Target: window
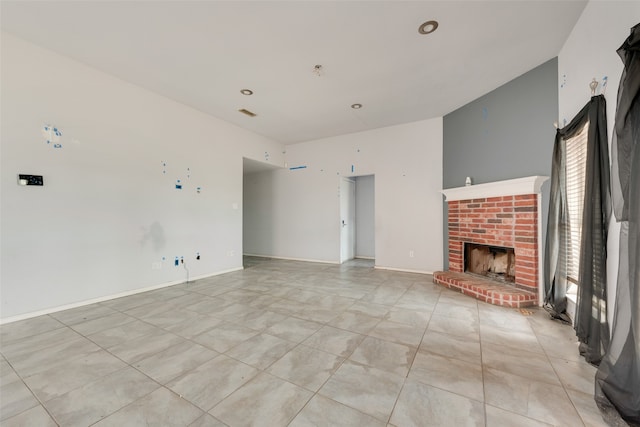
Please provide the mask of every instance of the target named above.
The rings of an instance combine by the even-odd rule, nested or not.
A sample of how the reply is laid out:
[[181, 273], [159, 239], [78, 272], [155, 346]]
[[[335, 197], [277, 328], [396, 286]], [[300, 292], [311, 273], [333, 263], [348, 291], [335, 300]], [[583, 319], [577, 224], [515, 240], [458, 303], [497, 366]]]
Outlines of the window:
[[568, 250], [566, 255], [567, 269], [567, 279], [572, 284], [568, 290], [568, 293], [575, 293], [578, 282], [580, 258], [580, 252], [582, 232], [582, 220], [584, 205], [586, 158], [587, 154], [587, 140], [589, 123], [588, 120], [581, 131], [572, 138], [566, 140], [566, 160], [565, 179], [567, 195], [568, 214], [569, 220], [568, 222], [567, 245]]

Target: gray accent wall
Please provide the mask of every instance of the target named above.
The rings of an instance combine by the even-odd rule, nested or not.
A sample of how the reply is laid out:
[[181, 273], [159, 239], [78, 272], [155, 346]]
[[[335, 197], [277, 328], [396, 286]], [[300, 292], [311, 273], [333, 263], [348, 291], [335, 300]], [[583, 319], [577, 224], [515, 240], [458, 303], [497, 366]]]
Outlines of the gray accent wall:
[[[551, 159], [555, 133], [553, 123], [558, 119], [558, 60], [554, 58], [445, 116], [443, 120], [443, 189], [464, 186], [466, 176], [471, 177], [474, 184], [538, 175], [550, 176], [551, 170]], [[444, 269], [448, 268], [447, 206], [444, 201]], [[543, 187], [543, 239], [546, 232], [546, 219], [548, 208], [548, 180]]]

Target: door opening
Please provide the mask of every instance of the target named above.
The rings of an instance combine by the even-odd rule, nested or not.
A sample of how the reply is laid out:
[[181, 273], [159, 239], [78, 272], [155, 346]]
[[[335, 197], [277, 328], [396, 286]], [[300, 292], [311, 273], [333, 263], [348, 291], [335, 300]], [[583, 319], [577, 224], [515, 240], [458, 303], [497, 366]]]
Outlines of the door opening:
[[341, 178], [340, 185], [340, 263], [353, 259], [355, 256], [356, 234], [356, 206], [355, 199], [356, 195], [355, 182], [354, 178]]
[[375, 260], [375, 183], [374, 175], [367, 175], [347, 178], [342, 176], [340, 183], [340, 263], [356, 258]]
[[356, 191], [356, 239], [355, 258], [375, 260], [375, 175], [367, 175], [365, 176], [359, 176], [355, 177]]

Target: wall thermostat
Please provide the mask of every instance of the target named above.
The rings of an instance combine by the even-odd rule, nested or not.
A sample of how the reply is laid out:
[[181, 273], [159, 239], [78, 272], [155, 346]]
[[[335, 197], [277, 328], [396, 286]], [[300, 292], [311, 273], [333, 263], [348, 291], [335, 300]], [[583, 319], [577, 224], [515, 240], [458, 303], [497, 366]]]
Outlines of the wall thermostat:
[[18, 179], [18, 184], [24, 186], [43, 186], [43, 176], [41, 175], [19, 174]]

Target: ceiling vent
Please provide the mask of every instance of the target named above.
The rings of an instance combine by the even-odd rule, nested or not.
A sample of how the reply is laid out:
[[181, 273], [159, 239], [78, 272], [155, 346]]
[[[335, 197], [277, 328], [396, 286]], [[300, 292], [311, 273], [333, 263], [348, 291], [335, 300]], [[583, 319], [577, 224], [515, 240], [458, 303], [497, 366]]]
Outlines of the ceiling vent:
[[244, 109], [239, 109], [238, 111], [250, 117], [255, 117], [256, 115], [256, 113], [254, 113], [248, 110], [243, 108]]

